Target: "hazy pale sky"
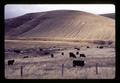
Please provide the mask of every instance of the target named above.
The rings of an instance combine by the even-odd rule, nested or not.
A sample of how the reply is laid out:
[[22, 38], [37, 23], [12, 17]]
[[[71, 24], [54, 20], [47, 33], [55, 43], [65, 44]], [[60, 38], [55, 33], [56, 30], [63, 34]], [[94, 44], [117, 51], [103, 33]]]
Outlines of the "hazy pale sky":
[[40, 12], [54, 10], [76, 10], [83, 11], [95, 14], [102, 14], [111, 13], [115, 13], [115, 5], [113, 4], [8, 4], [6, 5], [5, 6], [5, 13], [4, 11], [5, 15], [5, 19], [7, 18], [11, 18], [15, 17], [28, 13], [36, 12]]

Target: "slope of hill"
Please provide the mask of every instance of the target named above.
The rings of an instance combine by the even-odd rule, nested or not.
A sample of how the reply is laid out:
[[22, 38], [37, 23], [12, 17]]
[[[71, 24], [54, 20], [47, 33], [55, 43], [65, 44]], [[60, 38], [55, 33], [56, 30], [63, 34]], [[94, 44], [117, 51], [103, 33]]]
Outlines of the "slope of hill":
[[78, 40], [110, 40], [115, 41], [115, 20], [102, 16], [91, 14], [86, 12], [70, 10], [55, 10], [57, 11], [52, 11], [44, 12], [34, 13], [28, 14], [18, 17], [10, 19], [5, 20], [5, 37], [27, 37], [25, 38], [32, 37], [40, 37], [53, 38], [57, 38], [66, 39], [66, 38]]
[[111, 13], [109, 14], [101, 14], [101, 16], [109, 17], [110, 18], [115, 19], [115, 13]]

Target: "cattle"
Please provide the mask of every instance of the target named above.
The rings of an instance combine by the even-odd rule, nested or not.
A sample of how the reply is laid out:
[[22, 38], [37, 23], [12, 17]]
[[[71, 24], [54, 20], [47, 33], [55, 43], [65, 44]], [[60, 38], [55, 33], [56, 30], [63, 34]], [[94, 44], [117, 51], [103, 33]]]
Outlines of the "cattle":
[[100, 49], [104, 48], [102, 47], [104, 46], [99, 46]]
[[90, 48], [88, 45], [87, 48]]
[[80, 50], [80, 48], [75, 47], [74, 49]]
[[48, 52], [44, 52], [44, 56], [45, 55], [51, 54]]
[[28, 58], [28, 56], [24, 56], [23, 58]]
[[53, 46], [53, 48], [56, 48], [56, 46]]
[[62, 55], [64, 55], [63, 51], [61, 54]]
[[51, 55], [52, 59], [54, 56], [52, 53]]
[[73, 60], [73, 67], [79, 66], [83, 67], [85, 65], [84, 61], [80, 60]]
[[41, 48], [39, 48], [39, 51], [43, 51], [43, 49]]
[[80, 54], [80, 57], [86, 57], [85, 54]]
[[16, 61], [14, 60], [8, 60], [8, 65], [14, 65], [12, 64]]
[[71, 57], [76, 58], [75, 54], [71, 52], [69, 53], [69, 57]]
[[17, 49], [12, 50], [16, 53], [20, 53], [21, 51]]
[[76, 52], [76, 55], [80, 54], [78, 53], [80, 52]]

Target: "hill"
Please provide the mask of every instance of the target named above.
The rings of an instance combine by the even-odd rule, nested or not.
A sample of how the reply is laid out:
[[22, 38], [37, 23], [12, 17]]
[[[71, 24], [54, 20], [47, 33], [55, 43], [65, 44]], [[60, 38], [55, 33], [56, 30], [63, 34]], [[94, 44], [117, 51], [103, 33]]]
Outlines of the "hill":
[[115, 13], [111, 13], [109, 14], [101, 14], [101, 16], [109, 17], [110, 18], [115, 19]]
[[81, 11], [67, 10], [57, 10], [53, 11], [41, 12], [25, 14], [25, 15], [19, 17], [8, 19], [5, 20], [5, 37], [8, 38], [14, 37], [19, 38], [19, 37], [30, 38], [32, 37], [37, 38], [49, 38], [66, 39], [83, 40], [106, 40], [115, 41], [115, 20], [113, 19], [102, 16], [96, 15], [89, 13]]

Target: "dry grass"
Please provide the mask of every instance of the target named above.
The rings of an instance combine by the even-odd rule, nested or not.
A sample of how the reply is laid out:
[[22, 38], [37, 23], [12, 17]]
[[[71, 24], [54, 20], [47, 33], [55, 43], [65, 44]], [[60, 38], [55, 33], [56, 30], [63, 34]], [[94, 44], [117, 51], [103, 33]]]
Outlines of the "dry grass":
[[[25, 47], [26, 49], [31, 47], [34, 48], [35, 46], [40, 47], [38, 46], [42, 46], [42, 48], [52, 46], [56, 46], [56, 48], [59, 48], [60, 45], [62, 48], [68, 48], [59, 52], [54, 54], [56, 56], [53, 58], [51, 58], [50, 55], [46, 56], [39, 56], [33, 57], [35, 56], [34, 52], [33, 54], [17, 54], [17, 58], [12, 55], [8, 58], [6, 57], [5, 62], [5, 78], [10, 79], [114, 79], [115, 77], [115, 49], [106, 47], [102, 49], [96, 48], [96, 44], [94, 47], [92, 44], [90, 48], [86, 48], [87, 44], [83, 44], [83, 46], [82, 46], [78, 44], [80, 48], [79, 52], [81, 53], [85, 53], [87, 57], [86, 56], [85, 62], [86, 60], [86, 64], [83, 68], [79, 67], [74, 68], [72, 65], [72, 63], [73, 59], [70, 59], [69, 56], [69, 52], [77, 53], [75, 52], [78, 51], [73, 48], [76, 46], [77, 46], [77, 44], [73, 44], [57, 43], [48, 43], [48, 44], [44, 42], [45, 43], [34, 43], [26, 42], [21, 43], [15, 42], [6, 42], [6, 48], [13, 46], [15, 48], [23, 48], [25, 44]], [[10, 59], [15, 59], [15, 64], [10, 66], [7, 65], [7, 61]], [[99, 63], [98, 72], [98, 74], [96, 74], [96, 69], [95, 67], [96, 63]], [[20, 67], [23, 66], [23, 77], [21, 77], [20, 72]], [[61, 75], [62, 69], [62, 64], [64, 64], [64, 71], [63, 76]], [[22, 57], [27, 55], [27, 56], [31, 56], [31, 57], [23, 59]], [[64, 52], [64, 55], [61, 55], [61, 52]], [[10, 55], [9, 52], [6, 56], [8, 56]], [[79, 57], [79, 56], [80, 55], [76, 56]], [[63, 44], [63, 47], [62, 46]]]

